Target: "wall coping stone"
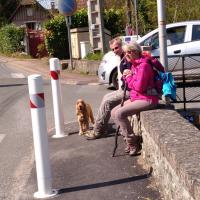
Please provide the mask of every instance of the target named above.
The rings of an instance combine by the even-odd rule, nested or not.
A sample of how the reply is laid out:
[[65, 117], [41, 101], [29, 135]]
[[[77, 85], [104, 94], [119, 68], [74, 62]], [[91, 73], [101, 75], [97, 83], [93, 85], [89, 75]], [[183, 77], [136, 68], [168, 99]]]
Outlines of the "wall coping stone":
[[184, 186], [194, 199], [200, 199], [200, 131], [195, 126], [190, 123], [174, 110], [170, 109], [158, 109], [154, 110], [144, 111], [140, 113], [140, 117], [141, 123], [150, 136], [154, 141], [162, 153], [163, 157], [165, 157], [181, 181], [184, 185]]

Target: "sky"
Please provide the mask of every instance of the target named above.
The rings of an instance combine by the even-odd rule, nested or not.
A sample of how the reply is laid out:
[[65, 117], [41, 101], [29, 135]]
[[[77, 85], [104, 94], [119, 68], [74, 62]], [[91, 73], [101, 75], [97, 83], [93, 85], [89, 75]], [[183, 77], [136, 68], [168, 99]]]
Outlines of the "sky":
[[52, 1], [56, 3], [57, 0], [37, 0], [42, 6], [49, 9], [50, 7], [50, 5]]

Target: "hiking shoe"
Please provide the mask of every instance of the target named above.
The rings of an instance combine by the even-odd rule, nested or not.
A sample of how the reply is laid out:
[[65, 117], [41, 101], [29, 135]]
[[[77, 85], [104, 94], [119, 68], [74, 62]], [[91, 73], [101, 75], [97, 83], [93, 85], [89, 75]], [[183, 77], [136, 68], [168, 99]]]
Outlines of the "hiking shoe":
[[130, 147], [128, 146], [124, 149], [125, 153], [129, 153], [130, 151]]
[[87, 131], [85, 135], [83, 136], [85, 136], [87, 140], [92, 140], [99, 139], [100, 138], [102, 134], [98, 133], [97, 134], [94, 130], [90, 130], [88, 131]]

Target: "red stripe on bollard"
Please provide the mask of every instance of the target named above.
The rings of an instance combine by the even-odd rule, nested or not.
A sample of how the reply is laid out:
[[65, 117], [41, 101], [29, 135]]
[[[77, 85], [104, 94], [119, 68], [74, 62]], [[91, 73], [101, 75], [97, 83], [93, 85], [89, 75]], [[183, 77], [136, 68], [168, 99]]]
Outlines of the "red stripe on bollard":
[[57, 80], [59, 79], [59, 73], [61, 72], [57, 71], [50, 71], [50, 76], [51, 74], [52, 79]]
[[43, 108], [44, 106], [44, 93], [39, 93], [37, 94], [30, 94], [30, 107], [33, 108]]
[[30, 108], [37, 108], [32, 102], [30, 99]]
[[44, 93], [38, 93], [37, 95], [42, 99], [44, 100]]

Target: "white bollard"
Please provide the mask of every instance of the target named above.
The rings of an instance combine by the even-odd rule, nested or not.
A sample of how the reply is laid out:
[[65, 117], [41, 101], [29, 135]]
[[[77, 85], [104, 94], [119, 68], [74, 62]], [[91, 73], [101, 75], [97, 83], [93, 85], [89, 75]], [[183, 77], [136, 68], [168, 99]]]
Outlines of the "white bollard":
[[48, 147], [47, 127], [46, 124], [46, 117], [44, 101], [43, 79], [42, 79], [41, 75], [35, 74], [33, 75], [28, 76], [28, 82], [30, 101], [31, 112], [32, 122], [33, 135], [34, 145], [35, 154], [36, 168], [37, 176], [38, 190], [39, 191], [34, 193], [34, 197], [37, 198], [44, 198], [56, 196], [57, 192], [56, 190], [52, 190], [52, 182], [51, 171], [49, 162]]
[[64, 132], [64, 116], [62, 106], [61, 87], [59, 79], [60, 71], [60, 66], [59, 59], [57, 58], [52, 58], [49, 60], [50, 66], [51, 83], [52, 87], [53, 104], [54, 112], [55, 128], [56, 134], [52, 136], [55, 138], [58, 138], [65, 137]]

